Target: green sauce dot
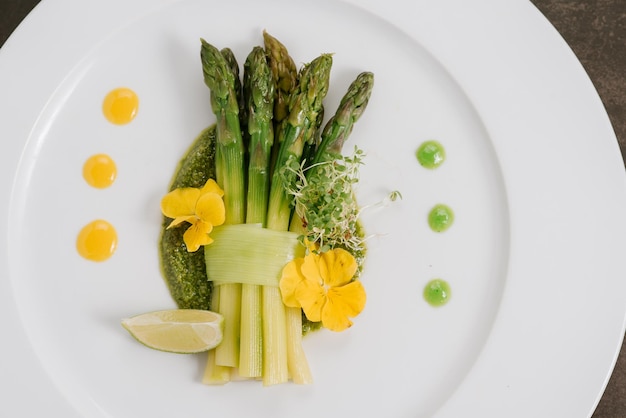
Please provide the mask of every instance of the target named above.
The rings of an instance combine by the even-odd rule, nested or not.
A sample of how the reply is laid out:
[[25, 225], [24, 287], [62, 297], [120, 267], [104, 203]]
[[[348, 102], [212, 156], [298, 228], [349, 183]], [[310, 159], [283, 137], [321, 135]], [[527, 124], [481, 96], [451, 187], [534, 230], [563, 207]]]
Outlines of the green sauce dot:
[[441, 306], [447, 303], [451, 295], [450, 285], [445, 281], [441, 279], [434, 279], [427, 283], [424, 289], [423, 295], [426, 302], [435, 307]]
[[432, 140], [424, 142], [420, 145], [416, 152], [416, 156], [419, 163], [424, 167], [430, 169], [434, 169], [441, 165], [444, 161], [446, 156], [445, 151], [443, 147], [439, 142]]
[[428, 216], [428, 222], [432, 230], [436, 232], [442, 232], [448, 229], [452, 224], [454, 220], [454, 214], [451, 208], [443, 204], [438, 204], [432, 208]]

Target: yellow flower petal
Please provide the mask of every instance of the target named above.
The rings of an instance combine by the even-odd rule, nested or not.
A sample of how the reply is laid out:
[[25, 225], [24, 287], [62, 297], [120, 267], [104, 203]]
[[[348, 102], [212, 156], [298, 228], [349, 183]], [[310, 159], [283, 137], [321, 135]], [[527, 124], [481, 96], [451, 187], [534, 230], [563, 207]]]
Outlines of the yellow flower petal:
[[201, 220], [214, 226], [217, 226], [223, 224], [225, 220], [225, 207], [223, 199], [216, 193], [208, 193], [201, 196], [198, 200], [195, 209], [195, 213]]
[[345, 250], [340, 248], [337, 248], [321, 254], [319, 263], [320, 267], [320, 271], [324, 280], [325, 285], [333, 287], [342, 286], [350, 282], [356, 273], [357, 268], [357, 264], [356, 260], [352, 254]]
[[300, 304], [307, 318], [314, 322], [319, 322], [322, 318], [322, 310], [326, 302], [326, 295], [322, 286], [310, 280], [303, 280], [296, 286], [295, 297]]
[[332, 331], [339, 332], [351, 327], [353, 323], [344, 313], [342, 305], [337, 303], [338, 301], [329, 299], [323, 309], [321, 315], [322, 326]]
[[203, 195], [207, 193], [214, 193], [218, 194], [221, 198], [224, 194], [224, 192], [218, 185], [215, 180], [211, 179], [209, 179], [200, 191], [202, 196]]
[[352, 324], [351, 318], [356, 316], [364, 309], [366, 298], [365, 290], [359, 281], [352, 281], [357, 269], [356, 259], [348, 251], [341, 249], [334, 249], [321, 254], [311, 252], [304, 257], [294, 260], [286, 265], [282, 272], [280, 284], [283, 301], [287, 306], [296, 307], [300, 306], [308, 319], [314, 322], [322, 321], [323, 326], [333, 331], [341, 331], [349, 328]]
[[304, 258], [296, 258], [290, 262], [283, 268], [279, 285], [283, 302], [287, 307], [301, 307], [295, 296], [295, 292], [298, 285], [304, 278], [301, 273], [301, 267], [304, 261]]
[[183, 239], [187, 247], [188, 252], [194, 252], [198, 250], [200, 246], [207, 245], [213, 242], [213, 240], [208, 234], [212, 231], [213, 227], [212, 225], [202, 221], [196, 221], [187, 229], [183, 236]]
[[304, 257], [304, 261], [301, 267], [301, 272], [304, 277], [308, 280], [310, 280], [319, 285], [323, 285], [324, 280], [320, 272], [320, 264], [319, 266], [320, 256], [314, 253], [309, 253]]
[[200, 195], [200, 190], [195, 188], [179, 188], [181, 189], [176, 189], [165, 195], [161, 201], [161, 209], [163, 214], [168, 217], [173, 219], [186, 216], [191, 216], [195, 215], [196, 204]]
[[350, 317], [355, 317], [364, 309], [366, 301], [366, 293], [364, 288], [360, 281], [356, 280], [344, 286], [332, 288], [328, 290], [327, 297], [335, 303], [341, 305], [344, 314]]
[[183, 222], [187, 221], [191, 223], [196, 219], [198, 219], [194, 216], [193, 215], [189, 216], [183, 216], [175, 218], [167, 227], [168, 229], [176, 226]]
[[359, 281], [354, 281], [345, 286], [330, 288], [327, 293], [327, 301], [322, 310], [321, 317], [323, 326], [333, 331], [342, 331], [350, 327], [352, 323], [349, 318], [357, 316], [363, 309], [365, 305], [366, 297], [365, 291], [362, 285]]

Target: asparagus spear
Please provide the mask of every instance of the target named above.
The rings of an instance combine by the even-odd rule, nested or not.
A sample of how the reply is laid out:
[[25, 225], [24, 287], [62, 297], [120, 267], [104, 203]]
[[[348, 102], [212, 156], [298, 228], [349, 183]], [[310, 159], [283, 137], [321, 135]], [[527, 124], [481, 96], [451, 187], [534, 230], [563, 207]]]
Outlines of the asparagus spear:
[[265, 50], [267, 54], [275, 85], [274, 118], [275, 123], [279, 123], [289, 115], [289, 98], [296, 86], [297, 82], [297, 68], [287, 49], [282, 43], [265, 31], [263, 33]]
[[[336, 112], [329, 120], [326, 124], [321, 135], [320, 143], [311, 155], [311, 161], [306, 165], [310, 167], [306, 172], [307, 178], [316, 169], [315, 165], [333, 160], [340, 155], [344, 144], [351, 132], [355, 123], [366, 109], [374, 84], [374, 75], [370, 72], [361, 72], [351, 84], [341, 100]], [[295, 214], [291, 220], [290, 231], [304, 233], [303, 220]]]
[[[298, 82], [298, 72], [295, 64], [286, 47], [277, 39], [265, 31], [263, 33], [264, 41], [264, 45], [272, 73], [275, 87], [274, 116], [274, 129], [276, 133], [281, 132], [281, 126], [284, 121], [289, 115], [289, 100]], [[277, 156], [280, 146], [278, 145], [273, 147], [270, 165], [270, 173], [273, 173], [276, 162]], [[280, 136], [276, 135], [276, 142], [278, 143], [282, 140]]]
[[318, 147], [312, 162], [314, 164], [330, 160], [334, 158], [341, 153], [343, 145], [352, 131], [354, 123], [359, 119], [367, 106], [373, 88], [374, 80], [374, 75], [370, 72], [364, 72], [359, 74], [349, 87], [346, 93], [341, 100], [335, 115], [329, 120], [325, 126], [321, 136], [321, 141]]
[[240, 77], [239, 66], [236, 58], [233, 52], [230, 48], [224, 48], [220, 51], [232, 72], [234, 77], [234, 87], [238, 102], [239, 108], [239, 112], [240, 128], [242, 132], [242, 136], [244, 143], [244, 148], [246, 147], [247, 135], [246, 136], [247, 114], [246, 104], [244, 100], [242, 83]]
[[[216, 361], [216, 350], [214, 349], [208, 351], [207, 360], [202, 380], [203, 384], [214, 385], [223, 385], [230, 382], [231, 368], [226, 366], [218, 365]], [[212, 293], [211, 306], [214, 307], [219, 307], [219, 300], [220, 294], [218, 285]]]
[[305, 165], [306, 168], [311, 165], [313, 159], [317, 149], [321, 142], [320, 135], [323, 120], [324, 116], [324, 107], [322, 107], [317, 118], [313, 136], [310, 140], [306, 142], [303, 150], [301, 160]]
[[[276, 230], [288, 230], [291, 213], [291, 200], [286, 191], [287, 187], [296, 180], [296, 174], [289, 171], [283, 172], [280, 168], [287, 164], [300, 161], [305, 143], [311, 141], [318, 124], [317, 120], [320, 115], [323, 100], [328, 90], [332, 59], [331, 55], [324, 54], [314, 60], [301, 71], [298, 85], [290, 99], [289, 105], [290, 113], [281, 126], [281, 134], [282, 140], [277, 157], [276, 168], [273, 172], [268, 209], [267, 227]], [[311, 379], [310, 371], [301, 346], [302, 328], [300, 308], [285, 308], [278, 288], [265, 286], [263, 290], [264, 338], [264, 384], [272, 384], [285, 382], [290, 371], [294, 383], [309, 383]]]
[[[354, 124], [365, 110], [372, 91], [374, 79], [373, 73], [365, 72], [358, 75], [356, 79], [354, 80], [341, 100], [336, 112], [330, 119], [325, 126], [321, 136], [321, 141], [314, 155], [312, 154], [312, 161], [309, 168], [306, 172], [307, 177], [322, 167], [316, 164], [332, 161], [340, 155], [343, 145], [351, 132]], [[291, 231], [306, 235], [306, 229], [304, 221], [298, 214], [294, 214], [292, 218], [290, 229]], [[287, 331], [294, 335], [290, 338], [299, 338], [294, 334], [297, 332], [295, 328]], [[307, 322], [308, 318], [302, 318], [301, 321]]]
[[290, 100], [290, 114], [281, 128], [279, 135], [281, 141], [276, 164], [276, 169], [273, 174], [268, 211], [267, 227], [271, 229], [288, 230], [291, 210], [291, 200], [284, 190], [296, 181], [296, 173], [286, 172], [279, 169], [289, 163], [299, 163], [305, 144], [313, 140], [315, 131], [318, 125], [317, 119], [321, 114], [323, 106], [322, 102], [328, 90], [332, 58], [331, 54], [323, 54], [304, 67], [301, 72], [299, 82]]
[[[239, 105], [236, 93], [236, 80], [231, 68], [219, 50], [209, 43], [201, 39], [201, 59], [205, 83], [211, 92], [211, 107], [217, 118], [216, 145], [216, 179], [224, 191], [224, 199], [226, 210], [226, 224], [232, 224], [243, 223], [245, 218], [244, 151], [239, 119]], [[239, 338], [240, 316], [241, 284], [225, 284], [218, 287], [219, 291], [219, 304], [218, 311], [225, 316], [225, 324], [223, 341], [216, 349], [215, 358], [218, 365], [233, 367], [237, 367], [239, 358]]]
[[248, 56], [244, 68], [244, 91], [249, 115], [248, 122], [248, 130], [250, 137], [249, 151], [250, 159], [248, 174], [249, 181], [248, 194], [248, 203], [246, 219], [248, 223], [264, 223], [267, 211], [267, 199], [269, 191], [269, 165], [270, 155], [274, 139], [274, 132], [272, 123], [274, 98], [275, 89], [264, 50], [260, 47], [255, 47]]
[[[264, 50], [260, 47], [254, 47], [248, 56], [244, 65], [244, 94], [248, 112], [249, 154], [247, 205], [246, 223], [265, 223], [267, 209], [267, 201], [269, 190], [269, 168], [271, 151], [274, 138], [273, 124], [274, 86], [271, 73]], [[241, 332], [239, 375], [247, 377], [258, 377], [262, 375], [262, 343], [261, 286], [246, 284], [242, 284], [242, 295]]]

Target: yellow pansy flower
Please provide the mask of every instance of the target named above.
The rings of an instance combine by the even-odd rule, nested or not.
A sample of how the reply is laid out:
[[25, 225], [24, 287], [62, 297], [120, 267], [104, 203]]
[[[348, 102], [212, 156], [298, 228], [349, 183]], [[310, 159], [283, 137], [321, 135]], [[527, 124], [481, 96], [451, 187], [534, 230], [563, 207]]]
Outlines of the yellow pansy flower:
[[350, 327], [352, 323], [350, 319], [356, 316], [363, 310], [366, 300], [365, 290], [360, 281], [352, 280], [357, 270], [357, 263], [353, 255], [344, 249], [337, 248], [320, 254], [311, 252], [303, 258], [297, 258], [288, 263], [283, 269], [279, 285], [284, 305], [291, 307], [301, 307], [308, 319], [314, 322], [321, 321], [323, 326], [333, 331], [342, 331]]
[[178, 188], [165, 195], [161, 201], [161, 210], [165, 216], [173, 219], [168, 228], [176, 226], [184, 222], [192, 224], [184, 234], [183, 238], [189, 252], [196, 252], [200, 246], [209, 244], [214, 241], [209, 235], [213, 227], [225, 223], [225, 206], [222, 198], [225, 193], [213, 179], [209, 179], [203, 188]]

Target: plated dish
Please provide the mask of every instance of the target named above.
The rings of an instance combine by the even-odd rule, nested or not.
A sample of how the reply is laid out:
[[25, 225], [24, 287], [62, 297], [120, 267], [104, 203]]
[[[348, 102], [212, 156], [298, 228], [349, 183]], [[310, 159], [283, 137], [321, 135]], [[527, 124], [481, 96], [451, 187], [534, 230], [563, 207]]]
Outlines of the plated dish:
[[[320, 416], [330, 409], [333, 416], [371, 412], [393, 416], [458, 416], [460, 410], [483, 416], [526, 415], [538, 409], [559, 417], [591, 413], [608, 377], [624, 330], [623, 253], [626, 224], [615, 218], [608, 231], [601, 215], [605, 207], [625, 208], [623, 165], [612, 130], [595, 91], [572, 53], [538, 12], [526, 1], [497, 6], [482, 3], [385, 7], [377, 2], [354, 4], [332, 1], [281, 9], [287, 2], [219, 4], [219, 19], [213, 2], [179, 1], [123, 1], [86, 6], [77, 1], [47, 1], [39, 5], [0, 52], [3, 113], [15, 115], [2, 129], [2, 136], [13, 138], [3, 156], [4, 229], [2, 300], [3, 324], [17, 344], [1, 349], [9, 372], [1, 384], [16, 395], [1, 410], [10, 414], [35, 391], [43, 394], [41, 404], [27, 407], [78, 416], [160, 416], [173, 412], [200, 417], [208, 411], [224, 416], [238, 416], [251, 411], [276, 416]], [[174, 168], [192, 138], [213, 121], [208, 94], [198, 74], [198, 40], [201, 36], [245, 54], [264, 28], [273, 31], [304, 61], [323, 51], [336, 53], [331, 84], [346, 87], [355, 71], [366, 69], [376, 73], [376, 86], [365, 118], [356, 126], [352, 139], [367, 153], [358, 192], [363, 205], [395, 188], [403, 194], [402, 202], [365, 215], [364, 228], [375, 236], [369, 243], [369, 261], [362, 280], [368, 291], [368, 304], [355, 326], [338, 337], [319, 332], [304, 339], [316, 382], [305, 388], [293, 385], [267, 389], [245, 384], [215, 388], [196, 384], [203, 366], [198, 356], [176, 358], [138, 346], [118, 324], [121, 318], [138, 312], [175, 307], [160, 277], [156, 246], [160, 224], [159, 203]], [[75, 240], [81, 227], [96, 218], [107, 218], [118, 232], [118, 249], [103, 263], [87, 262], [76, 253]], [[101, 103], [107, 92], [119, 86], [131, 86], [141, 100], [137, 116], [126, 126], [113, 126], [102, 116]], [[114, 157], [118, 173], [114, 185], [102, 191], [87, 186], [80, 173], [85, 159], [99, 152]], [[423, 168], [414, 155], [420, 144], [434, 138], [446, 147], [446, 162], [434, 172]], [[446, 306], [433, 309], [422, 297], [424, 286], [435, 277], [448, 281], [454, 295]], [[454, 209], [455, 225], [438, 235], [428, 227], [428, 211], [441, 202]], [[52, 17], [66, 30], [42, 39], [43, 22]], [[612, 289], [608, 298], [590, 298], [596, 289]], [[35, 71], [41, 59], [51, 63], [43, 75]], [[330, 94], [327, 107], [335, 108], [340, 96]], [[62, 17], [69, 8], [85, 19]], [[291, 17], [278, 19], [275, 9]], [[549, 57], [554, 67], [542, 65]], [[37, 45], [39, 54], [28, 54]]]

